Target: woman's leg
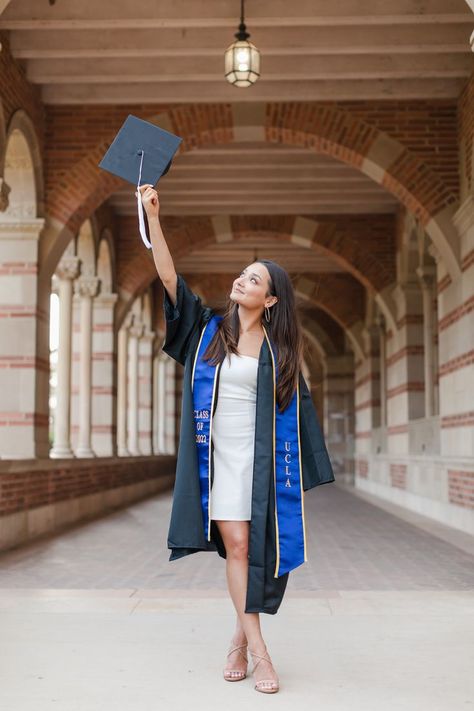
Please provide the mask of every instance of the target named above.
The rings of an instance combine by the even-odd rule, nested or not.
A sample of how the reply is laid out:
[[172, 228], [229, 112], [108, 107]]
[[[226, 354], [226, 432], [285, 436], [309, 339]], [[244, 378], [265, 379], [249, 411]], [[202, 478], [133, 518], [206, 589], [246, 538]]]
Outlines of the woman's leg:
[[[241, 628], [245, 637], [239, 641], [238, 636], [234, 637], [235, 644], [244, 644], [246, 639], [250, 649], [258, 654], [264, 655], [266, 646], [261, 633], [259, 613], [245, 613], [248, 576], [248, 549], [250, 525], [248, 521], [215, 521], [220, 533], [226, 549], [226, 574], [229, 592], [241, 624]], [[262, 660], [255, 671], [255, 677], [257, 681], [262, 678], [278, 680], [273, 668], [267, 661]], [[229, 658], [235, 662], [236, 653]], [[235, 665], [237, 669], [243, 667]], [[237, 626], [236, 635], [239, 629]]]

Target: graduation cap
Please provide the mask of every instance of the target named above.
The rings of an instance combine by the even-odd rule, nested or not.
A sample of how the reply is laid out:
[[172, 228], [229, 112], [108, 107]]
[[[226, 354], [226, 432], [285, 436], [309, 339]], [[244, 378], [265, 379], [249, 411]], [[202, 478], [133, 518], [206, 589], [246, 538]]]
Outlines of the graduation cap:
[[99, 164], [101, 168], [128, 181], [137, 187], [137, 203], [140, 234], [144, 243], [148, 248], [152, 246], [146, 235], [144, 212], [140, 193], [138, 187], [143, 184], [155, 185], [161, 177], [167, 173], [171, 165], [173, 157], [182, 141], [179, 137], [151, 123], [130, 114], [118, 132], [113, 142]]

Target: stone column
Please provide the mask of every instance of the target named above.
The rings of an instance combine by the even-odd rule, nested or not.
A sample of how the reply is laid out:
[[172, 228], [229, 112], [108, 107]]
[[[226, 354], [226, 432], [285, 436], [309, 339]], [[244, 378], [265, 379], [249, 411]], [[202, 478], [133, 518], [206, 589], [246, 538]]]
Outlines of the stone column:
[[336, 475], [339, 474], [347, 477], [348, 482], [352, 481], [354, 457], [354, 360], [352, 355], [326, 357], [324, 372], [324, 409], [325, 435]]
[[425, 401], [425, 418], [431, 417], [434, 413], [434, 377], [435, 373], [434, 369], [433, 350], [433, 304], [435, 277], [436, 275], [434, 267], [424, 266], [416, 269], [419, 278], [422, 290], [423, 310], [424, 363]]
[[79, 394], [79, 433], [77, 449], [75, 453], [77, 457], [95, 457], [91, 447], [91, 424], [92, 402], [92, 301], [98, 290], [99, 278], [91, 276], [83, 276], [76, 283], [76, 292], [80, 298], [80, 349]]
[[142, 335], [143, 331], [143, 324], [135, 322], [129, 330], [128, 359], [128, 434], [127, 447], [130, 454], [136, 456], [140, 455], [138, 434], [138, 367], [139, 339]]
[[441, 257], [439, 252], [432, 242], [428, 248], [428, 253], [434, 258], [434, 281], [433, 290], [434, 294], [433, 303], [433, 328], [434, 332], [433, 343], [434, 382], [434, 414], [440, 415], [440, 346], [439, 342], [440, 336], [439, 327], [440, 311], [439, 306], [438, 283], [438, 276], [441, 266]]
[[139, 443], [138, 448], [140, 453], [144, 455], [152, 455], [152, 362], [153, 342], [155, 337], [155, 333], [151, 331], [145, 331], [139, 340], [138, 369], [138, 433]]
[[56, 271], [58, 279], [59, 311], [59, 336], [57, 378], [57, 399], [54, 423], [54, 444], [49, 456], [55, 458], [69, 458], [73, 456], [70, 444], [70, 397], [71, 375], [71, 333], [73, 281], [79, 274], [79, 265], [80, 261], [78, 257], [67, 257], [60, 262]]
[[165, 433], [164, 452], [168, 454], [175, 454], [176, 450], [176, 362], [168, 356], [165, 362], [165, 426]]
[[155, 454], [162, 454], [166, 452], [166, 439], [165, 435], [166, 429], [166, 363], [167, 357], [162, 353], [157, 359], [157, 370], [156, 387], [155, 391], [156, 395], [155, 409], [156, 413], [156, 445]]
[[[8, 222], [6, 217], [0, 224], [0, 321], [1, 325], [0, 352], [0, 458], [29, 458], [48, 455], [48, 401], [47, 396], [49, 371], [48, 348], [42, 353], [38, 350], [38, 330], [47, 331], [48, 313], [39, 307], [37, 293], [37, 266], [38, 240], [45, 221], [40, 218]], [[0, 195], [0, 210], [7, 206], [8, 186], [0, 179], [3, 191]]]
[[116, 452], [116, 443], [115, 402], [116, 398], [115, 379], [115, 367], [114, 352], [115, 348], [114, 321], [115, 305], [119, 295], [111, 293], [101, 293], [94, 298], [93, 309], [92, 362], [92, 448], [97, 456], [114, 456]]
[[396, 331], [387, 336], [387, 389], [386, 387], [388, 449], [389, 453], [398, 457], [410, 454], [414, 445], [414, 428], [410, 427], [411, 421], [424, 418], [424, 358], [422, 301], [419, 283], [410, 279], [410, 282], [399, 282], [392, 292], [396, 307]]
[[155, 455], [159, 453], [159, 367], [159, 355], [155, 354], [153, 358], [152, 373], [152, 387], [153, 391], [152, 400], [152, 450]]
[[128, 398], [128, 363], [129, 341], [129, 331], [131, 320], [130, 315], [122, 325], [118, 333], [117, 358], [117, 452], [118, 456], [129, 456], [129, 452], [127, 446], [127, 420]]
[[375, 319], [379, 332], [379, 380], [380, 384], [379, 388], [380, 410], [380, 426], [385, 427], [387, 423], [387, 354], [386, 331], [386, 325], [384, 317], [380, 314]]

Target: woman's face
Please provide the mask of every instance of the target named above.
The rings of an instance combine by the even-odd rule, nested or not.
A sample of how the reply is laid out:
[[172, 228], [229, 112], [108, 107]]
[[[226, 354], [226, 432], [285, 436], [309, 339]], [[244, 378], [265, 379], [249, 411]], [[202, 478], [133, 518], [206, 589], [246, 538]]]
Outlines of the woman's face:
[[233, 301], [243, 305], [249, 309], [267, 306], [271, 306], [277, 299], [273, 296], [265, 297], [269, 289], [269, 282], [270, 276], [266, 266], [258, 262], [254, 262], [244, 269], [238, 277], [234, 280], [230, 297]]

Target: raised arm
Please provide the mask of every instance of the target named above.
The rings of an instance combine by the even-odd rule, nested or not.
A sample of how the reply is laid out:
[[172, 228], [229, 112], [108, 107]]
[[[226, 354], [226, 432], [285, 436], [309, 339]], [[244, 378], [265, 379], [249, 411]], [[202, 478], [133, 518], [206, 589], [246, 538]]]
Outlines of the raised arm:
[[151, 185], [142, 185], [140, 189], [143, 205], [147, 215], [150, 237], [155, 265], [159, 276], [164, 286], [164, 296], [163, 303], [166, 326], [165, 342], [162, 347], [164, 351], [178, 362], [184, 365], [189, 349], [205, 318], [210, 316], [211, 309], [202, 305], [200, 297], [189, 288], [182, 275], [177, 275], [172, 258], [161, 228], [159, 218], [159, 200], [156, 192]]
[[159, 219], [159, 202], [158, 195], [151, 185], [145, 184], [139, 188], [142, 197], [142, 201], [147, 217], [154, 261], [159, 276], [174, 306], [177, 302], [177, 276], [171, 254], [162, 231]]

